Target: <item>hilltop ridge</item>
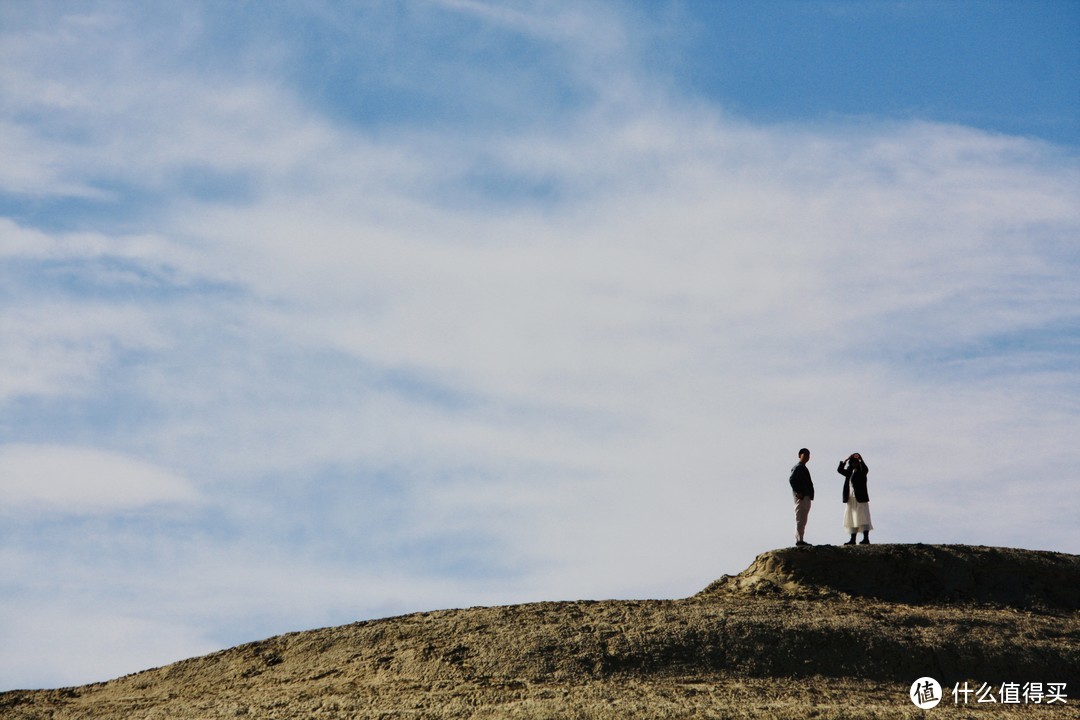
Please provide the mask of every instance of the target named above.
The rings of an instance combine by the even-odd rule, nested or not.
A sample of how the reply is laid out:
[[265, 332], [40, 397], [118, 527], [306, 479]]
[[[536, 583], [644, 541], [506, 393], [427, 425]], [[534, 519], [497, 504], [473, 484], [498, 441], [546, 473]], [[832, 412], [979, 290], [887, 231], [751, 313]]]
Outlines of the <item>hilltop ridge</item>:
[[[185, 719], [248, 716], [261, 718], [342, 717], [414, 718], [577, 717], [585, 718], [686, 717], [723, 711], [725, 717], [803, 717], [795, 708], [816, 707], [814, 717], [850, 717], [852, 697], [875, 709], [859, 717], [908, 717], [907, 685], [924, 674], [943, 679], [1076, 681], [1080, 676], [1080, 556], [1000, 548], [915, 545], [880, 545], [863, 547], [788, 548], [763, 553], [739, 576], [725, 576], [692, 597], [676, 600], [624, 600], [549, 602], [428, 612], [283, 635], [103, 683], [70, 689], [0, 693], [0, 717], [18, 719], [163, 717]], [[1040, 707], [1039, 718], [1055, 718], [1059, 707]]]
[[968, 603], [989, 604], [1021, 608], [1051, 608], [1074, 610], [1080, 608], [1080, 562], [1078, 556], [1052, 552], [965, 545], [886, 544], [856, 547], [830, 546], [779, 549], [760, 554], [751, 566], [737, 576], [725, 576], [695, 596], [701, 598], [725, 592], [777, 592], [822, 594], [832, 591], [854, 596], [910, 604], [947, 604]]

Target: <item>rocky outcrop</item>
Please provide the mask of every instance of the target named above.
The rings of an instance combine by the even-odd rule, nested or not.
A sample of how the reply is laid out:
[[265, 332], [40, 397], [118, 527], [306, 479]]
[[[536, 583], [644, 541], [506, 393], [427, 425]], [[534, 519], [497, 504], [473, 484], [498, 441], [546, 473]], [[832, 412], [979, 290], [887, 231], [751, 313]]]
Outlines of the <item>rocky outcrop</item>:
[[734, 577], [727, 576], [706, 588], [698, 597], [704, 598], [722, 593], [759, 593], [779, 592], [807, 596], [836, 592], [852, 596], [911, 604], [981, 604], [1028, 609], [1080, 610], [1080, 556], [1051, 552], [962, 545], [885, 545], [862, 546], [823, 546], [780, 549], [761, 554], [748, 569]]

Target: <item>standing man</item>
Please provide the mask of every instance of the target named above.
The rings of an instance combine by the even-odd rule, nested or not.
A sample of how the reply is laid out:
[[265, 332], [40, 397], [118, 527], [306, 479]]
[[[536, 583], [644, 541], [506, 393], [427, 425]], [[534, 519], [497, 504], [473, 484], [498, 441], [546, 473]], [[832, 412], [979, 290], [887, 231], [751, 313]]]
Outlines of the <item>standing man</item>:
[[809, 546], [810, 544], [804, 541], [804, 533], [810, 509], [814, 496], [814, 488], [809, 471], [806, 465], [810, 458], [809, 449], [803, 448], [798, 453], [799, 463], [792, 468], [789, 481], [793, 492], [794, 500], [796, 527], [796, 546]]

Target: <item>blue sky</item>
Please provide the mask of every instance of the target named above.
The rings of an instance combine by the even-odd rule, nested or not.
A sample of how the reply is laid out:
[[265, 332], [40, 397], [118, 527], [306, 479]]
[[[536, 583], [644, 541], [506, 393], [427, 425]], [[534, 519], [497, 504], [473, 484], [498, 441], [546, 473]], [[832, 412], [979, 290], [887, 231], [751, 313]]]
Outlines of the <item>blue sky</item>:
[[1080, 5], [1074, 2], [511, 3], [434, 0], [360, 3], [0, 3], [0, 569], [0, 690], [98, 681], [273, 634], [420, 610], [548, 599], [685, 596], [792, 539], [787, 474], [799, 446], [810, 446], [819, 499], [809, 517], [811, 542], [843, 542], [836, 461], [856, 450], [866, 456], [879, 542], [958, 542], [1080, 552], [1077, 483], [1080, 181]]
[[1080, 51], [1075, 41], [1080, 25], [1075, 2], [799, 2], [768, 3], [690, 3], [700, 13], [697, 41], [680, 56], [679, 69], [691, 88], [748, 117], [763, 121], [798, 121], [847, 115], [923, 119], [963, 124], [999, 132], [1032, 136], [1075, 145], [1078, 139], [1080, 109], [1077, 88]]

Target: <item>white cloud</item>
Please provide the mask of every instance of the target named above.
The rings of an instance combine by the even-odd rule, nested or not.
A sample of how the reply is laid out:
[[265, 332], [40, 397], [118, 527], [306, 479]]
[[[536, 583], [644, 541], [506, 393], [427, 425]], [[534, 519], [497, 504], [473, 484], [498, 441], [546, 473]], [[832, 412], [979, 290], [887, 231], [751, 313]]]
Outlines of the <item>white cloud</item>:
[[37, 396], [84, 396], [99, 378], [103, 369], [114, 365], [121, 351], [161, 347], [162, 338], [145, 311], [136, 308], [46, 300], [38, 305], [5, 309], [1, 314], [6, 342], [0, 350], [0, 367], [3, 371], [0, 383], [0, 400]]
[[18, 654], [0, 654], [0, 681], [5, 689], [42, 687], [42, 679], [47, 678], [50, 687], [76, 686], [107, 677], [111, 678], [159, 666], [219, 649], [208, 641], [195, 639], [199, 630], [153, 619], [119, 615], [106, 611], [89, 613], [85, 604], [54, 601], [32, 607], [22, 604], [2, 603], [4, 621], [0, 623], [0, 631], [7, 646], [20, 648]]
[[124, 511], [167, 503], [190, 503], [199, 500], [199, 494], [188, 481], [166, 470], [136, 459], [95, 449], [47, 445], [9, 444], [0, 447], [0, 491], [4, 495], [4, 512], [46, 511], [79, 514], [91, 514]]
[[[870, 463], [875, 513], [882, 540], [999, 542], [1080, 551], [1070, 483], [1077, 463], [1074, 346], [1046, 339], [1075, 330], [1078, 170], [1053, 147], [951, 126], [867, 121], [811, 128], [754, 126], [664, 92], [635, 72], [632, 35], [614, 27], [596, 64], [569, 72], [575, 86], [616, 85], [528, 127], [369, 128], [323, 114], [272, 72], [253, 72], [265, 49], [253, 42], [243, 72], [196, 73], [172, 44], [156, 58], [130, 22], [116, 18], [62, 27], [35, 42], [7, 44], [5, 77], [18, 106], [38, 108], [80, 132], [64, 133], [9, 117], [0, 138], [14, 153], [0, 182], [7, 193], [106, 198], [123, 220], [76, 216], [81, 233], [0, 218], [0, 263], [6, 263], [0, 356], [0, 414], [20, 443], [0, 447], [0, 489], [22, 523], [7, 538], [34, 566], [49, 567], [63, 543], [35, 545], [38, 518], [67, 514], [92, 522], [101, 563], [65, 591], [99, 601], [83, 618], [109, 617], [123, 634], [143, 621], [162, 628], [178, 658], [244, 615], [256, 596], [278, 632], [346, 613], [545, 598], [689, 594], [791, 535], [786, 475], [798, 446], [811, 446], [821, 498], [810, 519], [813, 540], [842, 540], [835, 460], [859, 449]], [[486, 3], [450, 3], [465, 15], [571, 46], [589, 35], [575, 15], [512, 13]], [[121, 530], [112, 515], [138, 508], [152, 519], [161, 503], [181, 508], [185, 526]], [[1036, 498], [1056, 497], [1063, 522], [1046, 524], [1017, 500], [1020, 480]], [[121, 566], [133, 548], [170, 555], [168, 568]], [[136, 585], [138, 598], [110, 616], [111, 586]], [[201, 179], [236, 187], [224, 198], [189, 188]], [[52, 55], [104, 57], [102, 69]]]

